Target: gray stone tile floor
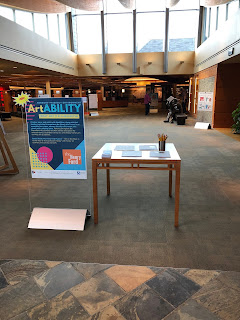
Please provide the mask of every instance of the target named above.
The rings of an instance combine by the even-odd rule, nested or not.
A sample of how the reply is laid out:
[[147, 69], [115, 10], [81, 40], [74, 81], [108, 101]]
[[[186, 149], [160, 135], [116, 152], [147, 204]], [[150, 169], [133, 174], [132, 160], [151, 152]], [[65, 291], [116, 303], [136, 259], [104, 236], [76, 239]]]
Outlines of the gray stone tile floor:
[[[156, 320], [160, 319], [171, 320], [238, 320], [240, 313], [240, 273], [228, 271], [173, 268], [164, 268], [118, 265], [107, 265], [92, 263], [76, 263], [48, 261], [12, 260], [0, 260], [0, 272], [1, 276], [0, 289], [0, 320], [12, 319], [19, 320], [39, 319], [50, 320], [84, 319], [89, 320]], [[129, 282], [132, 288], [126, 287]]]

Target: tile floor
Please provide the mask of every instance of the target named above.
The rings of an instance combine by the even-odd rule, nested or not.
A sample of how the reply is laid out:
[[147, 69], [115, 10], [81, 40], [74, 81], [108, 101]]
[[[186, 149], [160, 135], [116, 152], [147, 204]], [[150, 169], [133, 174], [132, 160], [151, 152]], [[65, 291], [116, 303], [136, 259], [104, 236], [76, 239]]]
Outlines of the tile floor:
[[240, 311], [240, 272], [189, 269], [185, 268], [178, 269], [170, 268], [83, 263], [22, 260], [0, 260], [0, 320], [12, 319], [17, 320], [41, 319], [46, 320], [61, 319], [112, 320], [153, 320], [157, 319], [176, 320], [213, 320], [218, 319], [235, 320], [239, 319]]

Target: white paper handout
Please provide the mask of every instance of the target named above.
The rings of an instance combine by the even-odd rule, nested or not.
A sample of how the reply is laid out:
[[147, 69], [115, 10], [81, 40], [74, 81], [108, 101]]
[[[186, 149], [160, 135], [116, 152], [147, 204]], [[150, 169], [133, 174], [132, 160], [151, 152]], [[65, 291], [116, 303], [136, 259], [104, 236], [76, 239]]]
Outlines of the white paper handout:
[[133, 151], [135, 150], [135, 146], [133, 145], [118, 145], [115, 147], [115, 151]]
[[157, 146], [155, 145], [140, 145], [139, 148], [140, 151], [146, 151], [157, 150]]
[[170, 158], [170, 152], [168, 151], [151, 151], [150, 153], [150, 157], [165, 158]]
[[142, 156], [142, 152], [140, 151], [123, 151], [122, 153], [122, 157], [140, 157]]

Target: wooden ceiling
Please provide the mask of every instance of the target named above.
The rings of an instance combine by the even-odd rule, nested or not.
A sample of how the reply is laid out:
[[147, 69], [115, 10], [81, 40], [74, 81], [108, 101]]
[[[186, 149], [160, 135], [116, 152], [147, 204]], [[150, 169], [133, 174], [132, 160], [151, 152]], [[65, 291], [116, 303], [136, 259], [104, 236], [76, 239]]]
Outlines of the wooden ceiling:
[[[133, 82], [124, 82], [130, 76], [119, 76], [111, 77], [107, 76], [89, 77], [80, 77], [72, 76], [27, 65], [26, 65], [11, 61], [0, 59], [0, 86], [8, 88], [9, 86], [30, 87], [36, 87], [45, 88], [46, 82], [49, 80], [52, 88], [61, 87], [74, 89], [79, 87], [79, 81], [81, 81], [83, 89], [87, 89], [98, 90], [101, 86], [108, 87], [112, 86], [120, 88], [125, 87], [133, 86], [136, 84]], [[155, 78], [173, 83], [183, 83], [190, 78], [186, 75], [179, 75], [167, 76], [163, 75], [158, 77], [152, 76]]]
[[15, 8], [33, 12], [46, 13], [65, 13], [71, 10], [71, 8], [66, 6], [66, 5], [58, 1], [52, 0], [4, 0], [0, 0], [0, 5], [3, 5]]
[[232, 1], [233, 0], [200, 0], [200, 4], [203, 6], [218, 6], [224, 4], [225, 4]]
[[[15, 8], [33, 12], [46, 13], [65, 13], [71, 10], [71, 8], [90, 11], [100, 11], [103, 7], [102, 0], [51, 0], [0, 0], [0, 5], [10, 6]], [[229, 2], [233, 0], [200, 0], [200, 4], [203, 6], [214, 6], [224, 4]], [[118, 0], [123, 6], [130, 9], [134, 8], [134, 0]], [[173, 7], [180, 1], [185, 1], [183, 0], [166, 0], [166, 5], [169, 7]]]
[[[51, 0], [39, 0], [41, 1], [35, 0], [0, 0], [0, 5], [4, 5], [24, 10], [33, 12], [50, 13], [61, 13], [70, 11], [70, 8], [81, 9], [79, 10], [95, 11], [99, 11], [103, 9], [103, 0], [57, 0], [59, 1]], [[130, 9], [134, 9], [134, 0], [118, 0], [122, 5], [122, 6]], [[173, 1], [180, 1], [178, 0], [170, 0]], [[166, 0], [161, 0], [164, 1]]]

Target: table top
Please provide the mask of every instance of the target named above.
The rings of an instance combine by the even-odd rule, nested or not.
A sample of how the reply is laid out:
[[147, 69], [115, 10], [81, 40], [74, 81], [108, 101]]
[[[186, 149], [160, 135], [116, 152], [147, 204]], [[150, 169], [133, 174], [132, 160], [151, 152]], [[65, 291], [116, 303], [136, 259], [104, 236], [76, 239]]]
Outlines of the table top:
[[[157, 147], [157, 152], [158, 150], [158, 143], [106, 143], [92, 158], [92, 160], [101, 160], [106, 161], [113, 160], [111, 161], [117, 160], [121, 160], [121, 162], [130, 162], [137, 161], [135, 162], [147, 160], [148, 162], [151, 161], [157, 162], [156, 161], [162, 162], [167, 161], [181, 161], [181, 159], [173, 143], [166, 143], [166, 147], [165, 148], [167, 152], [168, 150], [170, 154], [170, 158], [166, 158], [150, 157], [150, 151], [142, 151], [142, 156], [140, 157], [122, 157], [122, 152], [124, 151], [118, 151], [114, 150], [116, 146], [133, 146], [135, 147], [135, 151], [139, 151], [139, 146], [154, 145]], [[111, 150], [112, 154], [111, 158], [102, 158], [102, 153], [107, 150]]]

